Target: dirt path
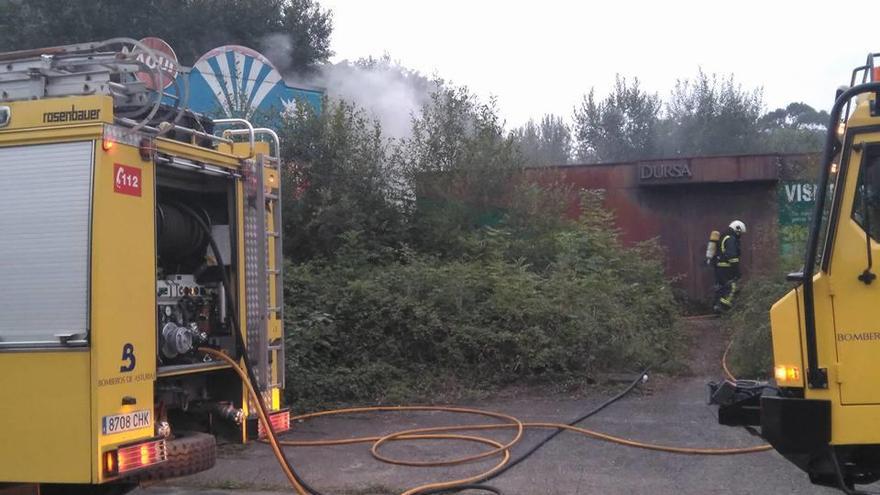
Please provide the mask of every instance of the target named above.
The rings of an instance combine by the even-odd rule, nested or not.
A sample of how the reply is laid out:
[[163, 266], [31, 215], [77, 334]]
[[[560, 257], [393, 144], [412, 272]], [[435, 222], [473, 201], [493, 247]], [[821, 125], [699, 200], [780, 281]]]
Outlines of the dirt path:
[[[838, 492], [810, 485], [805, 475], [774, 452], [728, 457], [684, 456], [627, 448], [564, 433], [522, 464], [490, 483], [508, 495], [638, 494], [677, 495], [732, 494], [830, 494]], [[645, 388], [646, 392], [629, 396], [582, 425], [613, 434], [650, 442], [693, 447], [739, 447], [761, 443], [743, 430], [718, 425], [714, 409], [705, 404], [706, 381], [720, 377], [719, 363], [725, 344], [716, 320], [687, 320], [693, 336], [690, 370], [685, 376], [651, 381]], [[463, 477], [489, 467], [492, 462], [447, 468], [405, 468], [375, 462], [365, 445], [327, 448], [289, 449], [287, 454], [304, 478], [325, 494], [395, 494], [422, 483]], [[286, 489], [285, 481], [268, 448], [263, 445], [224, 448], [216, 467], [202, 474], [137, 491], [143, 495], [198, 493], [230, 493], [219, 488], [243, 490], [248, 493]], [[386, 433], [407, 428], [461, 423], [463, 418], [435, 413], [362, 417], [330, 418], [297, 426], [297, 438], [316, 439]], [[505, 412], [526, 421], [535, 420], [566, 422], [604, 401], [605, 396], [571, 399], [543, 395], [495, 400], [466, 405]], [[433, 459], [477, 451], [478, 447], [435, 443], [390, 445], [386, 452], [397, 457]], [[546, 431], [530, 431], [513, 452], [514, 458], [544, 437]]]

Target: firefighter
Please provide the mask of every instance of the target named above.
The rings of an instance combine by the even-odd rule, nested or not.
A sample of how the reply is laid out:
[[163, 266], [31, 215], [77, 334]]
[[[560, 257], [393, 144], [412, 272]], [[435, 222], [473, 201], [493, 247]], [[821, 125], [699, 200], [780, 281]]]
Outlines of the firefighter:
[[717, 313], [731, 309], [733, 305], [733, 300], [737, 290], [737, 283], [740, 277], [740, 264], [741, 250], [740, 239], [741, 235], [746, 233], [746, 225], [741, 220], [734, 220], [722, 234], [719, 241], [714, 265], [715, 281], [715, 298], [713, 309]]

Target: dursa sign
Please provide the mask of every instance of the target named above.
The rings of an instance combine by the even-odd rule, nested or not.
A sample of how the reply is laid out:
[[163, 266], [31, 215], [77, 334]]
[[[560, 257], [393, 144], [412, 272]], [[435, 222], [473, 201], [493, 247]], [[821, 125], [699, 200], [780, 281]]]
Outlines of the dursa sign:
[[[137, 47], [133, 51], [137, 61], [152, 69], [158, 68], [161, 72], [161, 79], [162, 89], [168, 88], [173, 82], [177, 75], [177, 58], [175, 53], [171, 46], [160, 38], [152, 37], [146, 37], [139, 41], [154, 53], [151, 54]], [[156, 85], [160, 79], [153, 71], [144, 69], [136, 73], [137, 78], [146, 85], [147, 89], [157, 90]]]
[[687, 161], [676, 161], [674, 162], [664, 162], [642, 163], [638, 164], [639, 176], [639, 181], [644, 182], [668, 180], [690, 180], [693, 176], [690, 166]]

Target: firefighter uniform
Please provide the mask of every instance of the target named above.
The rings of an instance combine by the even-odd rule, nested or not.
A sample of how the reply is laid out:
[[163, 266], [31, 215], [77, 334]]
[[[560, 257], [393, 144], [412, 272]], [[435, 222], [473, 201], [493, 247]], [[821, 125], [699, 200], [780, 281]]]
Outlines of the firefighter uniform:
[[722, 235], [718, 247], [717, 261], [715, 265], [715, 287], [716, 291], [714, 309], [720, 311], [732, 308], [734, 297], [737, 291], [737, 283], [740, 277], [740, 262], [741, 250], [739, 233], [729, 227]]

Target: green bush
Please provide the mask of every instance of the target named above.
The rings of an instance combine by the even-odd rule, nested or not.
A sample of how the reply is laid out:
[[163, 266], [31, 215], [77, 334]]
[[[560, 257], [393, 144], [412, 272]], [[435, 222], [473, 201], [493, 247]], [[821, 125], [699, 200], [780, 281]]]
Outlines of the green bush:
[[739, 378], [767, 379], [772, 374], [773, 368], [772, 342], [770, 323], [770, 310], [773, 304], [793, 288], [793, 284], [785, 280], [785, 274], [799, 269], [803, 261], [802, 249], [806, 242], [807, 230], [805, 226], [791, 226], [781, 229], [780, 241], [789, 247], [789, 252], [783, 254], [780, 260], [780, 270], [777, 274], [760, 276], [744, 283], [734, 309], [727, 317], [727, 326], [732, 340], [728, 360], [732, 373]]
[[739, 378], [768, 378], [772, 373], [773, 367], [772, 344], [769, 314], [771, 306], [793, 287], [781, 274], [771, 277], [764, 277], [753, 279], [744, 284], [742, 293], [727, 321], [731, 336], [732, 342], [728, 360], [732, 373]]
[[286, 120], [286, 125], [280, 130], [287, 167], [282, 177], [285, 194], [283, 219], [285, 257], [297, 262], [332, 253], [342, 244], [342, 234], [358, 230], [375, 251], [398, 244], [404, 234], [404, 212], [398, 207], [400, 200], [393, 192], [390, 184], [395, 174], [388, 160], [388, 141], [383, 138], [380, 125], [368, 116], [364, 110], [344, 101], [325, 100], [321, 114], [315, 114], [310, 106], [303, 104]]
[[289, 267], [286, 281], [289, 400], [298, 407], [308, 408], [329, 402], [389, 402], [436, 397], [436, 393], [460, 388], [485, 389], [514, 382], [583, 382], [598, 371], [631, 369], [648, 364], [657, 365], [674, 357], [682, 341], [676, 322], [678, 312], [655, 244], [624, 248], [598, 208], [580, 223], [545, 235], [554, 239], [541, 245], [554, 247], [545, 266], [528, 265], [509, 241], [511, 231], [501, 227], [472, 232], [464, 244], [480, 247], [461, 259], [447, 260], [403, 248], [378, 254], [365, 246], [357, 233], [349, 233], [336, 256]]

